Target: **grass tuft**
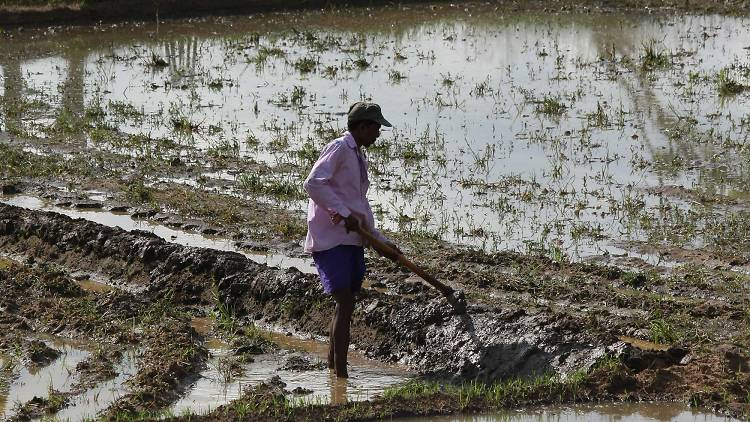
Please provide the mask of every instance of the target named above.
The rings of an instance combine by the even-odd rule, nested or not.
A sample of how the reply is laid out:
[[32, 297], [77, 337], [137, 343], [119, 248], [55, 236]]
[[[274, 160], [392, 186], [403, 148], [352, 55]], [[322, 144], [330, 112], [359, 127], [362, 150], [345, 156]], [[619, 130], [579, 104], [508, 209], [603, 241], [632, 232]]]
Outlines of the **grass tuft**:
[[563, 115], [568, 107], [557, 98], [549, 97], [545, 96], [544, 99], [538, 102], [537, 105], [536, 111], [541, 114], [558, 117]]
[[294, 63], [294, 67], [302, 74], [310, 73], [314, 71], [318, 66], [319, 62], [317, 58], [309, 57], [303, 57], [298, 60]]
[[746, 90], [750, 89], [750, 86], [742, 84], [733, 79], [729, 74], [728, 69], [723, 69], [717, 74], [716, 79], [717, 89], [721, 97], [733, 96], [743, 92]]
[[670, 67], [672, 63], [670, 55], [666, 52], [657, 48], [657, 42], [653, 39], [646, 42], [642, 43], [643, 55], [643, 60], [641, 67], [644, 71], [649, 71], [657, 69]]

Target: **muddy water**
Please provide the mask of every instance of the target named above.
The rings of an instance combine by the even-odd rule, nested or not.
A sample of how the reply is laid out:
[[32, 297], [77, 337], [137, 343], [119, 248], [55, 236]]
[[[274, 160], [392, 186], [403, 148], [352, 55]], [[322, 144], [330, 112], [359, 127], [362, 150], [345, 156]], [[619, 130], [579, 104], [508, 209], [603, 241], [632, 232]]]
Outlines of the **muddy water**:
[[61, 392], [69, 392], [77, 378], [73, 375], [77, 364], [89, 357], [90, 353], [76, 347], [65, 341], [58, 339], [47, 341], [49, 346], [61, 352], [61, 356], [50, 364], [42, 368], [30, 369], [22, 365], [16, 365], [15, 373], [7, 391], [4, 395], [0, 389], [0, 401], [5, 403], [0, 416], [6, 417], [12, 415], [14, 406], [25, 403], [35, 397], [47, 397], [50, 389], [54, 389]]
[[92, 388], [79, 395], [72, 397], [68, 406], [54, 415], [56, 419], [62, 421], [74, 421], [95, 419], [99, 413], [107, 408], [116, 400], [128, 392], [125, 382], [134, 376], [137, 372], [136, 363], [136, 351], [130, 351], [124, 354], [120, 362], [113, 369], [119, 374], [113, 379], [101, 382]]
[[[125, 213], [117, 213], [99, 210], [81, 210], [58, 207], [48, 203], [41, 199], [24, 195], [8, 196], [0, 195], [0, 202], [29, 209], [55, 212], [74, 218], [81, 218], [111, 227], [119, 227], [125, 230], [141, 230], [150, 232], [170, 242], [188, 246], [207, 248], [241, 253], [255, 262], [278, 268], [296, 268], [303, 272], [310, 273], [316, 272], [310, 260], [271, 253], [265, 254], [251, 254], [237, 248], [231, 239], [205, 235], [172, 229], [168, 227], [148, 221], [134, 219]], [[80, 284], [85, 288], [107, 288], [94, 281], [84, 281]]]
[[108, 285], [108, 284], [89, 279], [77, 281], [77, 283], [83, 290], [95, 293], [106, 293], [115, 290], [115, 287]]
[[13, 377], [13, 365], [11, 364], [11, 360], [9, 356], [0, 355], [0, 409], [5, 409], [7, 402], [8, 391]]
[[[211, 349], [212, 357], [209, 361], [209, 369], [201, 373], [201, 378], [191, 388], [187, 395], [176, 403], [172, 409], [176, 415], [188, 410], [198, 413], [202, 413], [240, 397], [244, 388], [253, 386], [277, 376], [286, 384], [285, 389], [291, 391], [300, 388], [309, 390], [306, 394], [297, 396], [295, 400], [307, 403], [337, 403], [366, 400], [383, 391], [386, 387], [393, 386], [409, 380], [404, 374], [395, 370], [389, 372], [377, 367], [370, 367], [351, 362], [349, 372], [350, 378], [346, 380], [337, 378], [327, 369], [301, 371], [285, 370], [280, 369], [291, 354], [287, 353], [256, 356], [254, 362], [243, 366], [245, 373], [227, 381], [219, 369], [219, 359], [228, 356], [229, 350]], [[319, 357], [312, 362], [321, 362]]]
[[693, 410], [681, 404], [667, 402], [659, 403], [611, 404], [555, 407], [533, 410], [523, 410], [483, 415], [470, 415], [417, 418], [392, 419], [395, 421], [410, 422], [434, 421], [443, 422], [545, 422], [549, 421], [564, 422], [584, 421], [591, 422], [659, 422], [663, 421], [682, 422], [733, 422], [739, 420], [718, 415]]
[[[122, 27], [30, 39], [21, 35], [4, 44], [2, 67], [4, 96], [44, 102], [50, 110], [34, 113], [17, 122], [4, 114], [3, 127], [16, 123], [32, 134], [44, 133], [61, 105], [104, 111], [103, 123], [126, 133], [167, 137], [186, 149], [171, 154], [227, 153], [242, 156], [280, 169], [263, 180], [298, 186], [310, 164], [308, 155], [345, 126], [341, 116], [351, 102], [365, 97], [380, 102], [395, 128], [382, 133], [381, 148], [368, 151], [374, 175], [371, 193], [382, 224], [390, 229], [427, 231], [451, 240], [492, 248], [537, 249], [574, 256], [596, 255], [609, 250], [609, 240], [647, 239], [654, 236], [650, 222], [666, 217], [662, 195], [646, 193], [645, 188], [669, 185], [739, 196], [747, 194], [747, 162], [744, 158], [745, 128], [741, 120], [750, 110], [744, 95], [721, 96], [716, 85], [720, 72], [747, 85], [745, 40], [750, 36], [750, 26], [745, 18], [716, 16], [602, 15], [545, 15], [509, 14], [484, 5], [463, 5], [248, 16], [187, 25], [163, 23], [159, 26]], [[99, 148], [137, 156], [165, 154], [153, 145], [121, 145], [90, 134], [79, 149]], [[645, 47], [654, 40], [655, 51], [669, 54], [669, 64], [644, 72]], [[670, 205], [690, 210], [695, 204], [669, 197]], [[244, 175], [244, 168], [229, 168], [227, 173]], [[701, 244], [701, 239], [687, 239], [688, 246]]]
[[[381, 392], [387, 387], [402, 383], [410, 379], [410, 373], [401, 368], [368, 359], [356, 352], [350, 352], [349, 380], [338, 379], [327, 369], [319, 369], [300, 371], [281, 369], [290, 356], [301, 356], [311, 363], [325, 367], [324, 363], [327, 355], [327, 344], [311, 339], [303, 339], [271, 331], [263, 331], [266, 335], [282, 348], [281, 352], [254, 356], [254, 362], [243, 365], [244, 374], [227, 380], [220, 369], [220, 360], [232, 354], [227, 345], [217, 341], [209, 341], [212, 356], [209, 361], [207, 370], [201, 373], [200, 378], [190, 389], [186, 396], [177, 402], [171, 410], [177, 415], [189, 410], [194, 413], [206, 412], [241, 396], [244, 388], [253, 386], [277, 376], [286, 384], [285, 390], [292, 391], [299, 387], [310, 391], [303, 394], [289, 396], [299, 403], [339, 403], [366, 400]], [[210, 331], [209, 325], [202, 319], [193, 320], [193, 326]]]
[[[91, 356], [91, 352], [87, 350], [88, 346], [62, 338], [45, 336], [44, 341], [48, 346], [61, 352], [61, 356], [45, 367], [30, 369], [18, 363], [11, 365], [8, 356], [0, 357], [0, 419], [12, 416], [16, 406], [24, 403], [36, 397], [47, 398], [51, 389], [64, 393], [72, 392], [78, 379], [76, 373], [78, 364]], [[54, 415], [55, 420], [66, 421], [90, 420], [96, 418], [99, 412], [110, 406], [115, 400], [128, 392], [125, 382], [136, 373], [136, 352], [132, 350], [123, 354], [122, 360], [112, 368], [119, 374], [114, 378], [100, 383], [80, 393], [71, 395], [66, 406]]]
[[[301, 338], [296, 336], [288, 335], [279, 331], [268, 330], [263, 332], [277, 344], [288, 350], [305, 352], [318, 359], [323, 360], [327, 359], [328, 347], [328, 343], [310, 338]], [[360, 367], [366, 367], [374, 371], [380, 370], [384, 373], [399, 373], [408, 377], [412, 375], [402, 367], [396, 366], [382, 362], [369, 359], [355, 351], [350, 351], [348, 358], [349, 362]]]

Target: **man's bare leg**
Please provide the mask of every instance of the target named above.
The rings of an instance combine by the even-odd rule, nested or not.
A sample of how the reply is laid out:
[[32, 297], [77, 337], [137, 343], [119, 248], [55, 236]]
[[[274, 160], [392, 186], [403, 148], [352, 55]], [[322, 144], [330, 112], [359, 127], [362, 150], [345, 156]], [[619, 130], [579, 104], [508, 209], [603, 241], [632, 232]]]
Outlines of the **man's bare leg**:
[[354, 296], [351, 289], [341, 289], [334, 292], [333, 295], [337, 303], [333, 323], [332, 331], [334, 351], [334, 367], [337, 377], [344, 378], [348, 378], [347, 365], [347, 356], [350, 339], [350, 322], [354, 307]]
[[[333, 315], [331, 321], [329, 328], [329, 340], [328, 363], [328, 369], [335, 369], [335, 362], [334, 360], [335, 352], [334, 329], [337, 311], [335, 310]], [[339, 307], [336, 305], [336, 309]]]

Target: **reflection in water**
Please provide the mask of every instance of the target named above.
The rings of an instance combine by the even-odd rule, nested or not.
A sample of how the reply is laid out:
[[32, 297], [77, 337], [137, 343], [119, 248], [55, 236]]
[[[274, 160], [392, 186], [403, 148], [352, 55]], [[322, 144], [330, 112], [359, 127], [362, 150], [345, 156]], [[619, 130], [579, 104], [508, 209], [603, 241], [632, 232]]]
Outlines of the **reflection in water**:
[[344, 379], [336, 377], [335, 372], [331, 371], [329, 373], [330, 395], [330, 403], [335, 405], [339, 404], [343, 404], [347, 402], [347, 395], [348, 379]]
[[72, 128], [67, 133], [68, 142], [82, 147], [85, 146], [85, 138], [82, 133], [83, 129], [83, 125], [71, 125], [69, 122], [73, 119], [80, 119], [84, 117], [85, 101], [85, 74], [87, 58], [87, 52], [80, 46], [73, 45], [69, 50], [66, 58], [67, 66], [67, 73], [65, 82], [61, 88], [62, 96], [62, 102], [57, 118], [57, 125], [68, 125]]
[[202, 60], [201, 55], [203, 51], [200, 45], [201, 41], [200, 37], [187, 37], [164, 41], [162, 47], [164, 51], [164, 55], [168, 61], [170, 69], [178, 69], [186, 75], [194, 75], [201, 70], [200, 67]]
[[48, 342], [48, 346], [60, 351], [62, 355], [46, 367], [30, 369], [22, 365], [18, 370], [18, 374], [10, 384], [8, 393], [5, 399], [5, 404], [0, 415], [6, 417], [12, 414], [14, 406], [18, 403], [25, 403], [35, 397], [47, 397], [50, 389], [65, 392], [70, 391], [77, 378], [75, 374], [77, 364], [89, 357], [90, 353], [75, 347], [60, 339], [55, 339]]
[[[328, 348], [326, 343], [314, 340], [285, 335], [274, 331], [261, 331], [283, 349], [279, 352], [255, 356], [253, 362], [243, 365], [244, 374], [227, 380], [222, 370], [222, 359], [231, 359], [232, 350], [229, 345], [210, 338], [207, 344], [211, 353], [207, 369], [201, 373], [200, 377], [190, 388], [187, 394], [173, 406], [172, 410], [176, 415], [188, 410], [199, 413], [219, 406], [241, 396], [243, 390], [268, 380], [277, 375], [286, 385], [285, 389], [290, 392], [298, 388], [309, 390], [309, 394], [290, 396], [294, 402], [313, 403], [329, 402], [334, 403], [367, 400], [380, 393], [387, 387], [408, 381], [413, 375], [404, 368], [368, 359], [356, 351], [350, 352], [349, 363], [349, 379], [338, 379], [328, 368], [299, 371], [281, 369], [290, 356], [301, 356], [314, 363], [326, 362]], [[192, 325], [205, 335], [210, 335], [211, 322], [204, 318], [193, 318]]]
[[426, 418], [413, 418], [393, 419], [394, 421], [409, 422], [425, 422], [429, 421], [444, 422], [573, 422], [581, 421], [594, 422], [685, 422], [734, 422], [736, 419], [695, 411], [682, 404], [669, 402], [662, 403], [634, 403], [591, 405], [582, 405], [499, 412], [495, 414], [474, 415], [437, 416]]

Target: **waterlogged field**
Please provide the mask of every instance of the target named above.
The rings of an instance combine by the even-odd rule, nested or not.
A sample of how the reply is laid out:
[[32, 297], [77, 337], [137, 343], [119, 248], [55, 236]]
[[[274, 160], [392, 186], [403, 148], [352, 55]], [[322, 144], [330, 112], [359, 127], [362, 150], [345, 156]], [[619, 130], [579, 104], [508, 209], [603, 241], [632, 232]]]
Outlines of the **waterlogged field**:
[[[732, 16], [655, 13], [569, 13], [513, 12], [493, 5], [469, 3], [267, 14], [177, 21], [4, 31], [0, 54], [0, 291], [0, 418], [83, 418], [94, 415], [122, 421], [207, 413], [214, 419], [349, 419], [428, 415], [600, 400], [667, 400], [718, 408], [736, 417], [750, 415], [750, 310], [749, 169], [750, 19]], [[367, 152], [376, 221], [413, 257], [443, 281], [466, 292], [468, 313], [455, 313], [441, 296], [387, 260], [368, 255], [369, 273], [354, 316], [352, 378], [343, 382], [327, 375], [325, 342], [332, 306], [300, 244], [305, 233], [303, 181], [324, 145], [344, 132], [347, 107], [358, 100], [376, 101], [393, 124]], [[550, 414], [571, 419], [638, 411], [617, 407], [611, 410], [553, 408]], [[679, 404], [663, 417], [695, 418]], [[39, 373], [55, 382], [31, 388]], [[502, 412], [485, 420], [517, 420]], [[68, 338], [86, 338], [85, 344], [68, 345]], [[656, 407], [637, 407], [645, 416]]]
[[[257, 16], [193, 23], [117, 28], [63, 37], [50, 33], [20, 50], [11, 38], [2, 66], [5, 83], [3, 129], [13, 138], [41, 138], [30, 142], [28, 151], [66, 150], [70, 161], [94, 151], [114, 152], [139, 162], [138, 176], [148, 185], [168, 180], [203, 188], [219, 186], [222, 193], [262, 198], [301, 211], [305, 203], [301, 183], [323, 145], [345, 130], [345, 111], [352, 102], [364, 99], [379, 102], [395, 128], [383, 131], [380, 142], [367, 153], [374, 177], [370, 195], [384, 229], [419, 233], [496, 250], [541, 251], [557, 258], [633, 253], [647, 245], [658, 249], [701, 249], [711, 254], [747, 257], [735, 242], [747, 223], [745, 211], [748, 162], [745, 89], [748, 79], [747, 21], [743, 18], [712, 16], [612, 15], [539, 15], [509, 14], [474, 5], [467, 7], [348, 13]], [[83, 124], [73, 123], [76, 116], [84, 116]]]

